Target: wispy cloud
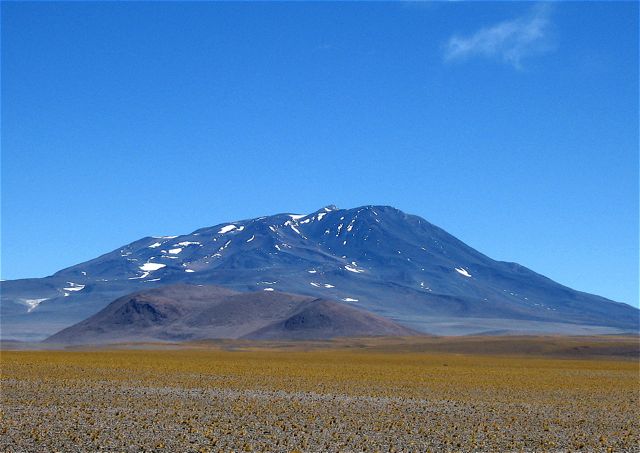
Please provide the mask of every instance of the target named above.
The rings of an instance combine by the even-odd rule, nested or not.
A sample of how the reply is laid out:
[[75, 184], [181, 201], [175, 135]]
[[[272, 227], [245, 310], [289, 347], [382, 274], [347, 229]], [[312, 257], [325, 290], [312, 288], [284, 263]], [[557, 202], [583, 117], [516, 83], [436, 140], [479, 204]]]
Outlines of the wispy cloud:
[[489, 27], [484, 27], [469, 36], [452, 36], [445, 45], [445, 51], [444, 55], [445, 61], [459, 61], [474, 57], [482, 57], [499, 59], [519, 69], [521, 68], [523, 59], [550, 49], [548, 38], [551, 8], [548, 3], [536, 5], [524, 16], [499, 23]]

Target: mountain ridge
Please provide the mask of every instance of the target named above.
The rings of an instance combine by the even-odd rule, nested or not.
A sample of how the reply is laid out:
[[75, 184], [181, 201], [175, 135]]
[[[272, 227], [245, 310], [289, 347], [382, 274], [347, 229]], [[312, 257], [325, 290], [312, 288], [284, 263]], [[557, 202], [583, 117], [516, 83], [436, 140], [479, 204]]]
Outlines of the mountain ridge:
[[638, 330], [638, 310], [625, 304], [571, 289], [516, 263], [494, 260], [420, 217], [408, 214], [389, 206], [369, 205], [351, 209], [340, 209], [330, 205], [306, 215], [284, 213], [234, 221], [197, 229], [188, 234], [175, 236], [147, 236], [88, 261], [61, 270], [49, 277], [1, 282], [2, 296], [3, 331], [15, 332], [22, 327], [36, 332], [54, 333], [47, 323], [63, 328], [96, 312], [118, 297], [142, 289], [179, 283], [219, 285], [238, 291], [274, 290], [328, 299], [359, 307], [423, 332], [460, 334], [477, 333], [505, 328], [518, 331], [572, 333], [618, 333]]

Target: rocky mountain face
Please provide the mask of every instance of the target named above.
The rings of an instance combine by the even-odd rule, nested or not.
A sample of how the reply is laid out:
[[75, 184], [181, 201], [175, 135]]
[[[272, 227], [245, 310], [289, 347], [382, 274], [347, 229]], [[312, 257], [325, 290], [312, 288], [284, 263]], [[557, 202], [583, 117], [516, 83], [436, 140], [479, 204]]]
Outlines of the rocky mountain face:
[[275, 291], [298, 294], [337, 302], [369, 311], [416, 330], [437, 334], [498, 333], [610, 333], [638, 331], [638, 310], [628, 305], [568, 288], [515, 263], [496, 261], [471, 248], [443, 230], [421, 218], [387, 206], [365, 206], [349, 210], [329, 206], [307, 215], [283, 214], [225, 223], [177, 236], [145, 237], [94, 259], [62, 270], [46, 278], [5, 281], [1, 283], [2, 338], [40, 339], [96, 313], [115, 299], [129, 293], [177, 283], [215, 285], [242, 292]]

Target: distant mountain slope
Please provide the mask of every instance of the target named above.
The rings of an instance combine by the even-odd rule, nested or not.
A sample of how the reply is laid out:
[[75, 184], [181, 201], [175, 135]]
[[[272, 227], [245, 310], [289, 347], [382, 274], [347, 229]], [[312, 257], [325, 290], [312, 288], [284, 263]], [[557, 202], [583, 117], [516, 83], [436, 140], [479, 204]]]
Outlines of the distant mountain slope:
[[196, 286], [179, 284], [139, 292], [119, 298], [91, 317], [59, 332], [44, 341], [51, 343], [74, 344], [91, 344], [138, 341], [176, 341], [221, 338], [282, 339], [322, 339], [351, 336], [409, 336], [417, 333], [385, 319], [356, 308], [325, 300], [276, 292], [258, 292], [238, 293], [215, 286]]
[[220, 285], [239, 291], [274, 290], [339, 301], [345, 304], [360, 307], [424, 332], [451, 334], [481, 333], [491, 331], [530, 333], [599, 333], [638, 332], [638, 308], [570, 289], [515, 263], [495, 261], [423, 219], [387, 206], [365, 206], [353, 209], [339, 209], [329, 206], [307, 215], [281, 214], [220, 224], [180, 236], [146, 237], [89, 261], [60, 271], [50, 277], [2, 282], [2, 338], [37, 339], [94, 314], [117, 297], [136, 291], [178, 283]]

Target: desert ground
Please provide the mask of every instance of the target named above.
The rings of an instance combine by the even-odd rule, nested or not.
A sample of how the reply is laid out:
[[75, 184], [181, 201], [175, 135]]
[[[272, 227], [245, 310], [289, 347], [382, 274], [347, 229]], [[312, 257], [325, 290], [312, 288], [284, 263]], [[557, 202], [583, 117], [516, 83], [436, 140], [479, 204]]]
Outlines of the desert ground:
[[1, 355], [0, 451], [38, 451], [436, 451], [640, 451], [640, 399], [638, 337], [520, 337], [358, 339], [298, 343], [218, 341], [168, 345], [144, 344], [90, 348], [36, 350], [4, 344]]

